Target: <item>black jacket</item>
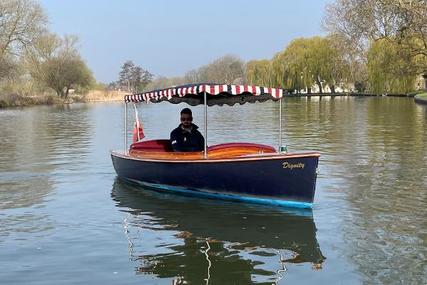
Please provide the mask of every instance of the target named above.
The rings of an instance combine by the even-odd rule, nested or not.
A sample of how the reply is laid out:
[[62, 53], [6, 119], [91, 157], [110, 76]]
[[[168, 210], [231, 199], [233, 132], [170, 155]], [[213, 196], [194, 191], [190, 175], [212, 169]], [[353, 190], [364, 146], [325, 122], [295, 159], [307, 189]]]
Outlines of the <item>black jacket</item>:
[[198, 126], [192, 123], [192, 130], [193, 131], [189, 132], [181, 128], [181, 124], [171, 132], [170, 137], [171, 144], [174, 151], [180, 152], [203, 151], [204, 149], [204, 139], [201, 133], [197, 130]]

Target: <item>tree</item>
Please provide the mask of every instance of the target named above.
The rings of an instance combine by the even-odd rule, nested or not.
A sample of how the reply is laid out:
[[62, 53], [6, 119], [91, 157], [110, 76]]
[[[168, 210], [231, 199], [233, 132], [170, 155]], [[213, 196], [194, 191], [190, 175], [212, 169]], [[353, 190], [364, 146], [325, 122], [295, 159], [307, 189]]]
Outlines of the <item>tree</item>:
[[335, 93], [335, 88], [337, 85], [348, 84], [350, 65], [347, 55], [348, 55], [343, 48], [340, 38], [332, 35], [325, 37], [317, 37], [311, 38], [313, 43], [310, 47], [311, 70], [317, 70], [314, 74], [316, 83], [319, 85], [321, 79], [330, 87], [332, 93]]
[[353, 83], [355, 89], [359, 92], [364, 92], [367, 85], [368, 78], [367, 77], [367, 59], [365, 54], [359, 52], [352, 42], [350, 42], [347, 38], [340, 34], [330, 34], [326, 37], [330, 40], [330, 43], [334, 49], [338, 51], [339, 56], [335, 59], [339, 61], [335, 63], [336, 66], [340, 66], [342, 70], [335, 70], [341, 73], [341, 77], [347, 78], [345, 81], [348, 83]]
[[[271, 61], [270, 66], [270, 73], [271, 71], [270, 79], [271, 85], [275, 87], [285, 88], [289, 87], [289, 80], [290, 76], [289, 71], [288, 64], [285, 57], [285, 53], [284, 52], [280, 52], [275, 55]], [[298, 87], [294, 89], [300, 89]]]
[[9, 78], [13, 77], [16, 73], [17, 69], [17, 66], [15, 62], [9, 57], [5, 57], [1, 58], [0, 56], [0, 79]]
[[204, 82], [219, 83], [232, 84], [238, 80], [244, 78], [244, 62], [239, 58], [231, 55], [227, 55], [219, 58], [208, 64], [204, 65], [197, 69], [189, 71], [185, 74], [184, 78], [187, 83], [197, 83]]
[[270, 60], [254, 60], [247, 63], [246, 68], [246, 80], [251, 84], [279, 87], [299, 91], [306, 88], [310, 92], [311, 86], [316, 83], [318, 85], [320, 92], [323, 92], [323, 82], [328, 84], [333, 92], [336, 85], [348, 82], [348, 74], [349, 64], [337, 39], [330, 37], [313, 37], [311, 38], [302, 38], [293, 40], [284, 51], [278, 53]]
[[144, 90], [151, 90], [162, 89], [167, 88], [173, 86], [177, 86], [182, 85], [186, 83], [190, 83], [183, 77], [170, 77], [170, 78], [159, 76], [146, 85]]
[[246, 81], [250, 84], [258, 85], [263, 86], [271, 86], [271, 83], [273, 79], [272, 72], [271, 64], [270, 60], [252, 60], [247, 63], [246, 68]]
[[87, 67], [84, 61], [78, 57], [54, 57], [49, 59], [42, 64], [42, 68], [44, 76], [44, 83], [49, 87], [56, 91], [57, 94], [62, 98], [67, 98], [70, 89], [79, 87], [81, 88], [88, 87], [93, 81], [91, 71]]
[[[286, 75], [284, 78], [286, 87], [289, 89], [298, 91], [304, 88], [311, 88], [314, 82], [314, 77], [313, 72], [310, 67], [310, 57], [312, 56], [310, 53], [310, 40], [302, 38], [296, 39], [291, 42], [277, 59], [279, 59], [283, 62]], [[321, 88], [321, 84], [319, 87]]]
[[32, 45], [46, 25], [46, 18], [39, 4], [36, 3], [30, 0], [0, 0], [0, 79], [7, 78], [11, 78], [17, 76], [18, 66], [18, 58], [24, 50], [32, 46]]
[[93, 81], [92, 73], [81, 58], [77, 49], [78, 38], [72, 35], [68, 35], [60, 38], [53, 34], [45, 33], [35, 41], [33, 46], [26, 51], [25, 56], [25, 61], [28, 69], [32, 77], [38, 82], [52, 89], [62, 98], [67, 98], [70, 89], [74, 88], [85, 88], [91, 85]]
[[[427, 57], [427, 0], [367, 0], [363, 1], [357, 0], [337, 0], [332, 4], [327, 6], [324, 21], [323, 20], [325, 29], [332, 33], [341, 35], [354, 45], [362, 57], [365, 56], [371, 41], [377, 41], [385, 39], [399, 46], [399, 48], [407, 50], [407, 54], [413, 57]], [[422, 60], [416, 59], [415, 63], [419, 73], [423, 72], [427, 72], [427, 64]]]
[[46, 17], [42, 9], [39, 4], [31, 0], [0, 0], [0, 58], [2, 58], [6, 55], [18, 55], [29, 46], [31, 46], [40, 33], [44, 30], [46, 22]]
[[382, 39], [372, 43], [368, 52], [368, 75], [369, 81], [372, 91], [379, 94], [384, 93], [407, 93], [412, 90], [417, 76], [417, 71], [412, 57], [408, 51], [404, 49], [402, 50], [398, 44]]
[[[44, 76], [42, 66], [43, 63], [48, 60], [65, 53], [64, 51], [59, 52], [62, 48], [64, 41], [69, 42], [66, 40], [63, 40], [56, 35], [46, 32], [45, 32], [36, 39], [31, 47], [27, 48], [25, 53], [23, 57], [23, 61], [27, 70], [28, 70], [32, 77], [34, 79], [39, 82], [44, 82]], [[65, 36], [66, 39], [69, 36]]]
[[192, 70], [191, 70], [185, 74], [184, 79], [185, 83], [196, 83], [203, 82], [200, 79], [200, 75], [198, 71], [194, 69]]
[[305, 88], [310, 89], [313, 84], [317, 84], [320, 92], [323, 93], [323, 83], [328, 84], [333, 92], [335, 92], [335, 86], [339, 84], [343, 84], [348, 81], [347, 76], [348, 64], [338, 44], [336, 44], [336, 39], [329, 37], [314, 37], [310, 38], [301, 38], [292, 41], [283, 53], [280, 54], [273, 59], [273, 66], [277, 66], [279, 61], [282, 67], [279, 68], [275, 67], [275, 74], [278, 70], [283, 73], [280, 77], [288, 88], [299, 90]]
[[139, 66], [136, 66], [133, 62], [129, 60], [124, 63], [121, 68], [119, 75], [119, 80], [118, 82], [120, 86], [127, 86], [128, 91], [138, 91], [142, 90], [151, 82], [153, 78], [153, 74], [144, 69]]

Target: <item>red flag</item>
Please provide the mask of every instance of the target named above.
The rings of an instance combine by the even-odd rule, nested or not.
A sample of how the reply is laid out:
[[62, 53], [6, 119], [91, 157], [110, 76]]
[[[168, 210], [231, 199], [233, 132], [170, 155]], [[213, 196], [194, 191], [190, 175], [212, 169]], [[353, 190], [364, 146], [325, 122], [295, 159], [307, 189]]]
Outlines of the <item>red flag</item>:
[[134, 143], [143, 139], [144, 137], [145, 139], [145, 135], [144, 133], [142, 123], [141, 125], [137, 119], [137, 123], [136, 121], [135, 126], [132, 132], [132, 143]]

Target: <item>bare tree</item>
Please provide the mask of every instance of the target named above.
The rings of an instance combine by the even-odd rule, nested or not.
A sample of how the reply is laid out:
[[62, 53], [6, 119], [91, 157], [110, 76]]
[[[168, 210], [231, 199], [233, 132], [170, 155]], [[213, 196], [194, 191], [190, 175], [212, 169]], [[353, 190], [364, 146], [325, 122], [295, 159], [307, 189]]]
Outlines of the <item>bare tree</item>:
[[224, 83], [231, 84], [238, 78], [244, 77], [244, 62], [236, 56], [227, 55], [215, 60], [209, 64], [205, 65], [201, 67], [197, 70], [198, 76], [198, 81], [203, 82]]
[[46, 32], [35, 40], [32, 46], [26, 49], [24, 60], [26, 67], [33, 79], [39, 83], [54, 90], [59, 97], [66, 98], [71, 88], [85, 88], [89, 86], [93, 83], [93, 79], [92, 74], [86, 64], [80, 56], [77, 48], [78, 42], [78, 37], [74, 35], [67, 35], [62, 38]]
[[0, 79], [9, 78], [14, 77], [17, 70], [17, 66], [15, 62], [11, 59], [8, 57], [0, 57]]
[[[427, 0], [336, 0], [335, 2], [327, 6], [323, 22], [324, 28], [333, 34], [339, 34], [346, 38], [361, 55], [361, 58], [366, 58], [366, 51], [368, 50], [370, 41], [376, 41], [384, 39], [394, 42], [411, 53], [413, 57], [427, 57]], [[427, 65], [426, 60], [417, 60], [418, 66], [420, 72], [427, 72]]]
[[0, 0], [0, 58], [3, 58], [6, 54], [14, 55], [18, 55], [28, 46], [32, 45], [34, 41], [44, 29], [47, 19], [42, 9], [39, 4], [31, 0]]
[[23, 57], [22, 61], [25, 65], [26, 70], [31, 74], [32, 78], [38, 81], [43, 81], [44, 76], [42, 66], [44, 62], [58, 55], [60, 49], [63, 44], [63, 40], [59, 37], [57, 35], [45, 32], [36, 39], [31, 47], [27, 47]]

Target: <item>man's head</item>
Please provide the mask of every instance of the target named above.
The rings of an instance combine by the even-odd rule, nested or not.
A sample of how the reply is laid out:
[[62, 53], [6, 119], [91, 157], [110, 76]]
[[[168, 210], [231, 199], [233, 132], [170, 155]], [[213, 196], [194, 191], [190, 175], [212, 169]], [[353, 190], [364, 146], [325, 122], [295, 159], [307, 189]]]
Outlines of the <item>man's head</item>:
[[185, 108], [181, 111], [180, 116], [180, 118], [182, 126], [186, 128], [190, 127], [192, 123], [192, 112], [189, 108]]

